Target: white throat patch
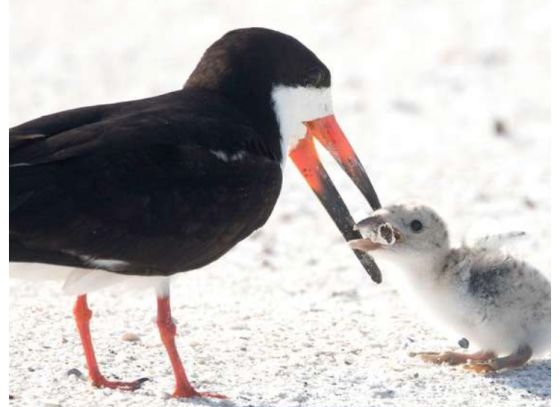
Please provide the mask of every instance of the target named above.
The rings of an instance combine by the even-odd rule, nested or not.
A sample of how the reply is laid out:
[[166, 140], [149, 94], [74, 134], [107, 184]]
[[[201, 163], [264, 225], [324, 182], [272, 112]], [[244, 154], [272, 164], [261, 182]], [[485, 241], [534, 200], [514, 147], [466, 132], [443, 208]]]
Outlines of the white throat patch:
[[292, 87], [281, 85], [277, 85], [273, 87], [271, 96], [273, 106], [279, 126], [281, 138], [282, 156], [282, 164], [284, 165], [288, 153], [306, 133], [306, 129], [303, 122], [309, 121], [333, 114], [332, 101], [330, 87], [319, 88], [313, 87]]

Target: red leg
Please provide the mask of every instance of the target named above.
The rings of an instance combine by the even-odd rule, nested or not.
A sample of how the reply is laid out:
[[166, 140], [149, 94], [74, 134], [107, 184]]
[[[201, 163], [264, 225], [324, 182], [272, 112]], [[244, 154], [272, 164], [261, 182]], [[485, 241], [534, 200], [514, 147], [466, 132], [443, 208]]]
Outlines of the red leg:
[[157, 323], [162, 341], [166, 349], [170, 359], [176, 382], [176, 387], [173, 396], [179, 398], [204, 397], [208, 397], [221, 399], [225, 399], [225, 396], [213, 393], [199, 392], [190, 384], [186, 374], [175, 344], [176, 327], [171, 316], [170, 303], [169, 295], [163, 296], [158, 295], [157, 302], [158, 313], [157, 318]]
[[89, 322], [93, 312], [88, 308], [86, 295], [80, 295], [77, 299], [74, 308], [74, 315], [79, 333], [82, 343], [87, 364], [90, 379], [95, 387], [105, 387], [114, 389], [131, 390], [137, 390], [146, 379], [139, 379], [132, 382], [110, 381], [105, 378], [101, 373], [96, 359], [92, 342], [89, 326]]

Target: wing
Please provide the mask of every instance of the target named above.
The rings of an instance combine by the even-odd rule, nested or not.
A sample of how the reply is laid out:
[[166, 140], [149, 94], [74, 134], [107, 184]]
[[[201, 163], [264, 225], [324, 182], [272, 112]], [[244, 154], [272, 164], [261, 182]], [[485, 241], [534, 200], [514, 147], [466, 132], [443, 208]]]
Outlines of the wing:
[[150, 98], [113, 104], [87, 107], [65, 111], [35, 119], [10, 129], [10, 167], [27, 166], [62, 160], [104, 149], [119, 148], [133, 144], [179, 144], [185, 142], [216, 149], [222, 148], [232, 151], [247, 149], [259, 150], [258, 139], [250, 125], [240, 113], [232, 109], [220, 98], [207, 92], [182, 90]]
[[[234, 153], [241, 150], [259, 154], [258, 138], [253, 130], [237, 112], [231, 110], [223, 101], [205, 93], [178, 91], [148, 99], [75, 109], [39, 118], [10, 129], [10, 177], [18, 180], [10, 190], [10, 211], [14, 210], [29, 198], [31, 191], [44, 188], [52, 182], [47, 171], [41, 176], [42, 169], [21, 170], [20, 168], [82, 158], [86, 161], [99, 155], [125, 151], [125, 155], [154, 146], [175, 146], [188, 145], [204, 147], [212, 151], [225, 149], [225, 153]], [[216, 120], [217, 112], [221, 120]]]
[[526, 237], [527, 236], [526, 232], [520, 231], [513, 231], [511, 232], [484, 236], [474, 241], [472, 245], [474, 249], [483, 250], [498, 250], [502, 248], [518, 241]]
[[10, 149], [19, 147], [28, 143], [38, 140], [44, 139], [50, 136], [93, 123], [101, 121], [109, 115], [123, 108], [126, 103], [120, 103], [118, 104], [113, 104], [93, 106], [69, 110], [41, 117], [11, 128], [9, 131], [9, 139]]
[[[31, 138], [16, 144], [11, 151], [10, 186], [10, 260], [84, 266], [134, 274], [167, 274], [199, 267], [219, 257], [266, 221], [278, 197], [282, 179], [280, 165], [255, 151], [257, 136], [245, 122], [233, 116], [225, 122], [202, 116], [186, 104], [161, 102], [158, 106], [149, 103], [138, 108], [120, 107], [118, 113], [108, 112], [99, 120], [40, 138]], [[235, 159], [224, 159], [230, 152]], [[34, 125], [31, 134], [41, 127]]]

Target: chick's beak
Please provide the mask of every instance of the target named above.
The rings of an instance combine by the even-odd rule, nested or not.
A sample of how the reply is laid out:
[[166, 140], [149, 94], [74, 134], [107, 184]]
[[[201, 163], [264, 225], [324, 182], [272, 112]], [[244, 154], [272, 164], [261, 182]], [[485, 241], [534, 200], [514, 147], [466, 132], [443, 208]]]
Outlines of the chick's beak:
[[[290, 152], [290, 157], [304, 177], [331, 217], [344, 237], [348, 241], [361, 238], [360, 233], [352, 227], [355, 223], [342, 199], [320, 161], [316, 151], [313, 138], [319, 140], [349, 176], [362, 193], [374, 211], [380, 207], [379, 199], [362, 165], [335, 119], [334, 115], [329, 115], [306, 123], [307, 133]], [[354, 252], [374, 282], [381, 283], [381, 273], [374, 260], [359, 249], [355, 249]]]
[[376, 243], [371, 240], [367, 238], [362, 238], [358, 239], [354, 239], [349, 241], [349, 245], [352, 249], [364, 252], [373, 251], [381, 247], [380, 243]]

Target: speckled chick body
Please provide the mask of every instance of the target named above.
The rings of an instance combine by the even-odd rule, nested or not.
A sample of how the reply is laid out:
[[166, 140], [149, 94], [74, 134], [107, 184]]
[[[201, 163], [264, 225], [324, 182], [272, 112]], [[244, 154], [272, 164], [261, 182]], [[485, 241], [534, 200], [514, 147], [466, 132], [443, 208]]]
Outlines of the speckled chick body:
[[[372, 216], [360, 222], [356, 226], [365, 238], [351, 242], [351, 246], [374, 255], [386, 271], [387, 280], [391, 280], [415, 309], [449, 333], [459, 337], [465, 337], [480, 350], [497, 355], [510, 355], [524, 348], [529, 356], [546, 352], [550, 349], [551, 288], [549, 280], [533, 267], [501, 250], [501, 242], [512, 235], [488, 237], [469, 247], [451, 248], [446, 224], [434, 210], [424, 205], [413, 204], [392, 205], [377, 211]], [[395, 237], [388, 236], [388, 229]]]
[[500, 251], [477, 248], [462, 247], [450, 250], [438, 281], [448, 307], [442, 307], [444, 317], [450, 314], [454, 329], [459, 331], [473, 343], [483, 350], [489, 350], [499, 354], [510, 354], [522, 346], [529, 346], [535, 356], [544, 353], [550, 349], [551, 293], [550, 283], [538, 270], [526, 263]]

